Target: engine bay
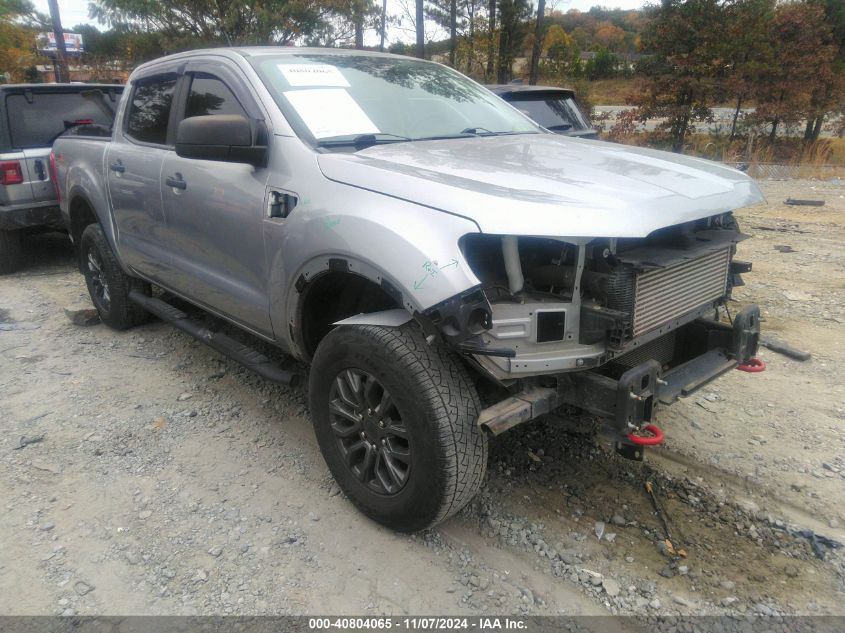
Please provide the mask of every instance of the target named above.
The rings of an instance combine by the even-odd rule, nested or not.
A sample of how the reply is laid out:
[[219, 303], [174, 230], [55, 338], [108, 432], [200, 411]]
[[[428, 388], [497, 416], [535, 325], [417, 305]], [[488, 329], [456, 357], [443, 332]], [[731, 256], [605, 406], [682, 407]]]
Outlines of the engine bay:
[[728, 298], [733, 287], [742, 283], [739, 273], [750, 271], [750, 265], [733, 260], [737, 243], [746, 238], [738, 229], [731, 212], [657, 230], [645, 238], [616, 238], [575, 239], [472, 234], [464, 237], [460, 246], [492, 309], [489, 327], [476, 334], [481, 348], [495, 351], [476, 358], [488, 373], [499, 379], [592, 368], [640, 350], [653, 341], [673, 335], [652, 348], [669, 347], [676, 330], [698, 318], [711, 318], [716, 308]]

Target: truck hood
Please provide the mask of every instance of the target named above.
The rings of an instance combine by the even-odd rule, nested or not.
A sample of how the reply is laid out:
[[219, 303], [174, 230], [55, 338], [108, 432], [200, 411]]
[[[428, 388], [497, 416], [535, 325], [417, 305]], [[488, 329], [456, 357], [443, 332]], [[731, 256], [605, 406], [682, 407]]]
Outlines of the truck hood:
[[413, 202], [473, 220], [482, 232], [498, 234], [570, 237], [644, 237], [656, 229], [743, 207], [764, 200], [757, 184], [741, 172], [710, 161], [659, 151], [549, 134], [527, 134], [399, 143], [374, 146], [353, 154], [335, 153], [319, 154], [318, 161], [323, 174], [331, 180]]

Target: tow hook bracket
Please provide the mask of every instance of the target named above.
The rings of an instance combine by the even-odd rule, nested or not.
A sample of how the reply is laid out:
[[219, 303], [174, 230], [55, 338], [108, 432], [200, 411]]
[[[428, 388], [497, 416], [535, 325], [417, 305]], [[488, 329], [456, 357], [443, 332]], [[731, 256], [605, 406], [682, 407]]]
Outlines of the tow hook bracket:
[[733, 321], [734, 334], [733, 339], [734, 347], [733, 352], [735, 358], [741, 366], [745, 364], [757, 354], [760, 336], [760, 315], [759, 306], [752, 304], [737, 313]]
[[655, 360], [649, 360], [625, 372], [619, 379], [617, 389], [616, 423], [618, 432], [627, 434], [631, 430], [653, 422], [655, 395], [658, 389], [658, 382], [661, 365]]
[[662, 442], [662, 432], [653, 425], [654, 407], [658, 386], [661, 382], [659, 376], [662, 366], [655, 360], [650, 360], [624, 372], [618, 381], [616, 414], [615, 419], [616, 431], [620, 437], [615, 443], [615, 451], [623, 458], [636, 461], [642, 461], [644, 457], [644, 446], [653, 444], [653, 438], [635, 435], [632, 431], [642, 429], [652, 432], [653, 437], [659, 436]]
[[644, 446], [655, 446], [664, 442], [664, 433], [660, 428], [653, 424], [647, 424], [641, 429], [650, 435], [642, 435], [635, 433], [629, 433], [626, 437], [626, 441], [619, 441], [615, 442], [615, 450], [622, 458], [638, 461], [642, 461], [644, 457]]
[[638, 445], [630, 444], [617, 441], [614, 446], [615, 452], [623, 458], [634, 461], [643, 461], [644, 457], [644, 448]]

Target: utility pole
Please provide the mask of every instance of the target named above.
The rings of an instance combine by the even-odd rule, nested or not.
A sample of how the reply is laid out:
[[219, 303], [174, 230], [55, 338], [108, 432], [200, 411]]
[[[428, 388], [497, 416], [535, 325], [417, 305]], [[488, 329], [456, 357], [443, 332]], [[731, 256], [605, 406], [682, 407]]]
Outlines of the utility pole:
[[58, 0], [48, 0], [49, 7], [56, 44], [56, 59], [54, 63], [55, 75], [56, 82], [69, 82], [70, 80], [64, 36], [58, 4]]
[[384, 52], [385, 48], [386, 24], [387, 0], [383, 0], [381, 20], [381, 25], [380, 46], [379, 48], [380, 52]]
[[415, 0], [415, 17], [416, 37], [415, 56], [422, 59], [425, 57], [425, 27], [424, 4], [424, 0]]
[[450, 5], [450, 38], [449, 59], [450, 67], [451, 65], [454, 69], [456, 65], [457, 30], [457, 0], [451, 0]]
[[488, 32], [487, 36], [488, 40], [487, 63], [486, 64], [485, 81], [491, 81], [494, 73], [494, 59], [495, 55], [494, 48], [494, 34], [496, 26], [496, 0], [489, 0], [488, 7]]

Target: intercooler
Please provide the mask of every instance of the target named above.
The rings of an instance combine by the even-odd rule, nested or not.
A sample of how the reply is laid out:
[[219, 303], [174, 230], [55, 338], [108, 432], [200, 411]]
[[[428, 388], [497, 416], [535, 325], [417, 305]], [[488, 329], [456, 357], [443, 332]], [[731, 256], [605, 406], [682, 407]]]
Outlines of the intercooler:
[[723, 296], [726, 292], [730, 260], [730, 249], [726, 247], [679, 263], [635, 274], [630, 268], [619, 270], [612, 275], [608, 288], [608, 307], [627, 312], [632, 315], [632, 327], [631, 336], [635, 338], [644, 334]]
[[666, 268], [645, 272], [636, 276], [633, 318], [633, 336], [636, 337], [649, 331], [667, 321], [685, 314], [704, 304], [717, 299], [726, 293], [729, 265], [729, 249], [724, 249]]

